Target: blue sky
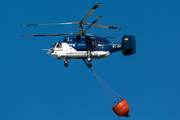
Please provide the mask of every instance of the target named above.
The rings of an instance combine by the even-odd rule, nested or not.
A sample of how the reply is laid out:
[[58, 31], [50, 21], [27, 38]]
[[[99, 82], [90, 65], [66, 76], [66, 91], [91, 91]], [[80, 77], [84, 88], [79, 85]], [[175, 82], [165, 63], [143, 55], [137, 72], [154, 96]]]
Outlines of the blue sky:
[[177, 0], [127, 0], [85, 0], [45, 0], [20, 0], [16, 1], [12, 0], [0, 1], [0, 46], [1, 50], [0, 53], [1, 57], [0, 62], [0, 118], [3, 120], [42, 120], [98, 120], [102, 119], [107, 120], [128, 119], [126, 118], [120, 118], [114, 114], [106, 97], [97, 81], [91, 71], [85, 65], [82, 60], [70, 60], [66, 69], [62, 60], [59, 61], [51, 56], [46, 56], [46, 52], [40, 49], [48, 48], [57, 41], [61, 41], [64, 36], [56, 37], [46, 37], [22, 38], [21, 35], [34, 34], [69, 33], [78, 31], [78, 27], [75, 25], [49, 26], [29, 27], [22, 28], [21, 25], [26, 24], [48, 23], [69, 22], [80, 21], [96, 3], [102, 3], [91, 16], [85, 19], [85, 22], [93, 22], [99, 15], [104, 16], [96, 23], [99, 24], [121, 27], [121, 30], [115, 30], [93, 27], [86, 32], [106, 36], [121, 37], [124, 35], [135, 35], [137, 47], [137, 54], [130, 56], [123, 56], [121, 52], [111, 54], [108, 58], [92, 61], [94, 72], [99, 76], [124, 98], [130, 105], [129, 119], [136, 120], [147, 120], [158, 119], [167, 120], [171, 119], [176, 120], [180, 120], [179, 112], [180, 102], [179, 104], [180, 94], [180, 58], [179, 54], [180, 48], [180, 29], [180, 7], [179, 9], [180, 2]]

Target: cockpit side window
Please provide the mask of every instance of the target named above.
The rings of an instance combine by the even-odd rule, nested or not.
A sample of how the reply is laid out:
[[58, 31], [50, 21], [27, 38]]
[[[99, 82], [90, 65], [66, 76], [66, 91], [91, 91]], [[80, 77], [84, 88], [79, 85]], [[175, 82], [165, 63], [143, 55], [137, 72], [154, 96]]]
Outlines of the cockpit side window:
[[63, 47], [62, 46], [61, 43], [58, 43], [56, 47], [57, 48], [59, 49]]

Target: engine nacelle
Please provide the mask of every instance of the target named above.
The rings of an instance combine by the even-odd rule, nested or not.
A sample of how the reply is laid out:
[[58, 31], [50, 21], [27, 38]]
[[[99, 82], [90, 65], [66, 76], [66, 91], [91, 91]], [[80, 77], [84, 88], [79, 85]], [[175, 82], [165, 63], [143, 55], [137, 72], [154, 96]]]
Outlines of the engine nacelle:
[[124, 35], [122, 39], [122, 51], [123, 55], [128, 56], [126, 55], [131, 55], [136, 53], [136, 47], [135, 49], [136, 44], [135, 41], [135, 37], [130, 35]]
[[79, 51], [87, 51], [87, 47], [85, 43], [81, 42], [78, 42], [76, 45], [76, 50]]

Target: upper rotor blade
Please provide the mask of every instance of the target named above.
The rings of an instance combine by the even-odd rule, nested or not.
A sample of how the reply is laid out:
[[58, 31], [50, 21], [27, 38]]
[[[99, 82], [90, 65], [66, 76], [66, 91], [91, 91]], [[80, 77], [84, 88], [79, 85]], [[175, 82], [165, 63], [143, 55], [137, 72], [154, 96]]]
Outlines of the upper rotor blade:
[[70, 24], [77, 24], [74, 22], [69, 22], [65, 23], [55, 23], [43, 24], [35, 24], [25, 25], [21, 25], [21, 27], [33, 26], [37, 26], [48, 25], [57, 25]]
[[103, 16], [99, 16], [95, 21], [88, 26], [84, 32], [85, 33], [93, 24], [94, 26], [94, 22], [95, 23]]
[[94, 11], [100, 4], [101, 3], [96, 3], [96, 4], [86, 15], [80, 22], [81, 24], [82, 22], [85, 18], [90, 16]]
[[[108, 26], [103, 25], [93, 24], [93, 26], [105, 28], [116, 29], [116, 30], [120, 30], [121, 28], [116, 27]], [[86, 24], [90, 25], [92, 23], [83, 23]]]
[[121, 40], [121, 38], [111, 37], [107, 36], [103, 36], [92, 34], [85, 34], [87, 35], [100, 37], [108, 38]]
[[34, 37], [47, 36], [55, 36], [68, 35], [77, 35], [77, 33], [68, 33], [66, 34], [50, 34], [38, 35], [24, 35], [21, 37]]

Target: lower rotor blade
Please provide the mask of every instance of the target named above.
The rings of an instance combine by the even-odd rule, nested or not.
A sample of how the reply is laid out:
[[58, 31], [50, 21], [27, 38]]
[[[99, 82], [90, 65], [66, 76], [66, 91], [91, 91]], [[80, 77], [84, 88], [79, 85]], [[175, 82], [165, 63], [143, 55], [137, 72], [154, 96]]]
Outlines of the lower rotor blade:
[[55, 23], [43, 24], [35, 24], [25, 25], [21, 25], [21, 27], [33, 26], [37, 26], [50, 25], [57, 25], [70, 24], [75, 24], [75, 22], [69, 22], [65, 23]]
[[24, 35], [21, 37], [35, 37], [48, 36], [55, 36], [68, 35], [76, 35], [78, 33], [68, 33], [66, 34], [50, 34], [38, 35]]

